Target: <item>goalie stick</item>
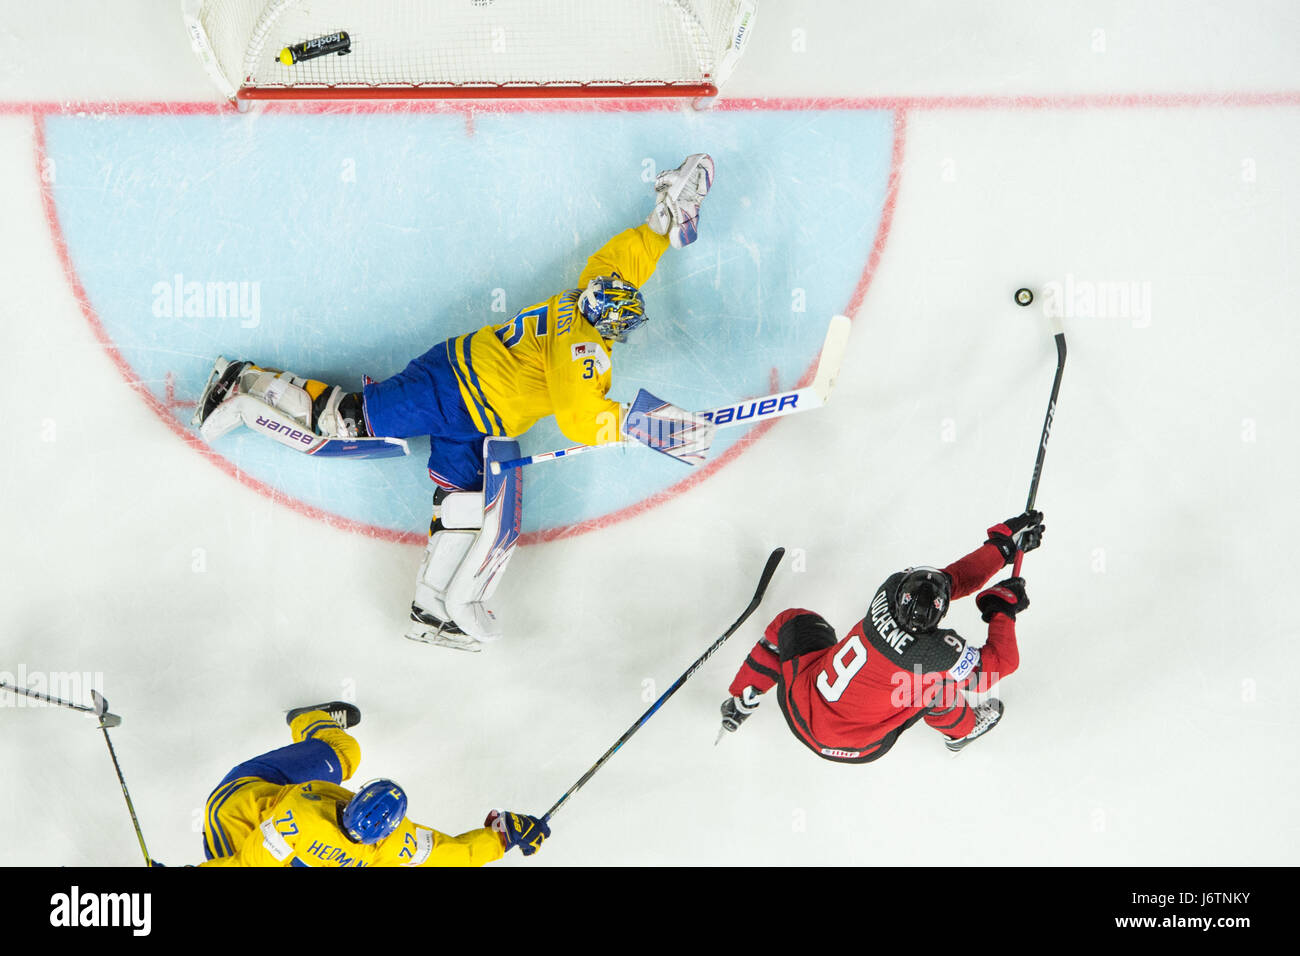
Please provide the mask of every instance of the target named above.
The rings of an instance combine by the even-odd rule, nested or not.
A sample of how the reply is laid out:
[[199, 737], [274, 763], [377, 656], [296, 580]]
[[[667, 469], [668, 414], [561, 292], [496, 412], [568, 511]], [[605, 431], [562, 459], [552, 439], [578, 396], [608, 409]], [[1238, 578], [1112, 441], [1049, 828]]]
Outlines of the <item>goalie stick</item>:
[[784, 554], [784, 548], [777, 548], [769, 555], [752, 599], [739, 617], [676, 681], [587, 771], [583, 776], [560, 797], [541, 819], [544, 824], [602, 767], [715, 652], [752, 614], [760, 604], [767, 588]]
[[[726, 405], [696, 413], [719, 427], [753, 424], [824, 406], [836, 381], [847, 343], [851, 323], [847, 316], [837, 315], [831, 320], [811, 385]], [[600, 445], [577, 445], [512, 460], [492, 463], [493, 474], [498, 474], [504, 469], [525, 466], [572, 456], [597, 448], [635, 444], [627, 441], [618, 441]]]
[[[1026, 513], [1034, 509], [1038, 487], [1055, 413], [1058, 396], [1066, 360], [1067, 348], [1063, 329], [1059, 317], [1054, 322], [1054, 337], [1057, 353], [1057, 366], [1038, 449], [1025, 509]], [[1017, 550], [1014, 562], [1013, 575], [1019, 578], [1024, 555], [1023, 551]]]

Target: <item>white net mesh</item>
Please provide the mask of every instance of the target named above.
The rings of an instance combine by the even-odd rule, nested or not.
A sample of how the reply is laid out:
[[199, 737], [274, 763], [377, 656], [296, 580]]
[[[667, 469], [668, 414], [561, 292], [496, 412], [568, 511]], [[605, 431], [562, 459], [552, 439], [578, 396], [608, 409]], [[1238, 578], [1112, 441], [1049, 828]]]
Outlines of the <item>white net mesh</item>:
[[[713, 82], [719, 64], [730, 46], [738, 15], [754, 4], [745, 0], [207, 0], [198, 15], [220, 69], [232, 86], [248, 89], [451, 88], [596, 87], [700, 85]], [[278, 57], [285, 47], [344, 30], [352, 41], [349, 55], [330, 54], [284, 66]]]

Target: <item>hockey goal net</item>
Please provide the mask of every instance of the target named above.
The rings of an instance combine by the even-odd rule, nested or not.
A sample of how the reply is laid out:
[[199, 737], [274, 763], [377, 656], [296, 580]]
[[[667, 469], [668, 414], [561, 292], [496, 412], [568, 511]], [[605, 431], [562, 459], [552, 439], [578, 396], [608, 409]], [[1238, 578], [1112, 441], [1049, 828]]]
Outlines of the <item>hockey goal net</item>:
[[[225, 95], [232, 100], [431, 97], [436, 98], [549, 96], [713, 96], [739, 59], [755, 16], [756, 0], [184, 0], [184, 13], [194, 48]], [[311, 44], [348, 50], [299, 58], [289, 51], [298, 45]]]

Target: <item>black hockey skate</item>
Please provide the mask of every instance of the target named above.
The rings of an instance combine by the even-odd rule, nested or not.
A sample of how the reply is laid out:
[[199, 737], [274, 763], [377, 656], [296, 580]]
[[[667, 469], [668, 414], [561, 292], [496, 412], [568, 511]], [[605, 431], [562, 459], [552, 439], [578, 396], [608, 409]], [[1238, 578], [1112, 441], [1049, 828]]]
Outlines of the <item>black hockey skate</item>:
[[361, 717], [360, 709], [352, 704], [340, 701], [328, 702], [300, 707], [292, 709], [286, 714], [286, 723], [290, 724], [300, 715], [313, 711], [324, 711], [342, 727], [347, 729], [359, 724]]
[[948, 749], [953, 752], [959, 752], [975, 740], [992, 730], [998, 723], [1003, 713], [1004, 708], [1002, 702], [995, 698], [974, 707], [976, 723], [972, 731], [966, 736], [959, 738], [947, 738], [945, 742]]
[[761, 702], [761, 694], [752, 686], [747, 686], [742, 690], [742, 695], [730, 697], [723, 701], [721, 707], [721, 728], [715, 741], [715, 745], [720, 742], [725, 733], [737, 731], [742, 723], [752, 715]]
[[410, 625], [404, 636], [409, 640], [476, 653], [482, 650], [482, 642], [468, 635], [453, 621], [445, 621], [412, 603], [410, 618]]
[[190, 422], [195, 426], [201, 426], [211, 414], [214, 409], [224, 401], [229, 394], [232, 387], [238, 380], [240, 374], [250, 363], [246, 361], [229, 362], [222, 357], [218, 357], [210, 373], [206, 384], [196, 404], [196, 411]]

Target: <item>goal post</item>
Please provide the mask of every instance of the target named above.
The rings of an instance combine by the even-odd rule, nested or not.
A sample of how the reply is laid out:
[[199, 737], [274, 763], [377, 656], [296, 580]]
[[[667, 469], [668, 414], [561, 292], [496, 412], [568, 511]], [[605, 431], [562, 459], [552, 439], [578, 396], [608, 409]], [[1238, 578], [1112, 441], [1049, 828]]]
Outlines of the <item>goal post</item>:
[[343, 99], [577, 97], [713, 97], [736, 66], [752, 29], [758, 0], [181, 0], [190, 41], [205, 68], [225, 96], [235, 102], [283, 99]]

